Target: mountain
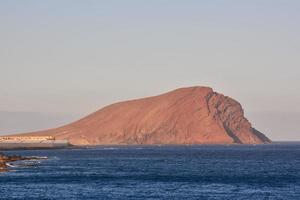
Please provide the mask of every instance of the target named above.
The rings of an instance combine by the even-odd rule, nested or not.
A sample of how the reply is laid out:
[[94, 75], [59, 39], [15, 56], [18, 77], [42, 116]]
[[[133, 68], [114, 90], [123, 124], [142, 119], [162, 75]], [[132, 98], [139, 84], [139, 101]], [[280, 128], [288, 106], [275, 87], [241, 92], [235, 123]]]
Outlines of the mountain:
[[23, 134], [21, 135], [51, 135], [58, 139], [68, 139], [72, 145], [92, 145], [133, 144], [231, 144], [235, 143], [242, 144], [258, 144], [271, 142], [265, 135], [253, 128], [248, 120], [244, 117], [244, 113], [242, 107], [238, 102], [231, 98], [215, 92], [210, 87], [191, 87], [187, 88], [181, 88], [161, 95], [118, 103], [107, 106], [88, 116], [75, 122], [62, 127], [38, 132]]

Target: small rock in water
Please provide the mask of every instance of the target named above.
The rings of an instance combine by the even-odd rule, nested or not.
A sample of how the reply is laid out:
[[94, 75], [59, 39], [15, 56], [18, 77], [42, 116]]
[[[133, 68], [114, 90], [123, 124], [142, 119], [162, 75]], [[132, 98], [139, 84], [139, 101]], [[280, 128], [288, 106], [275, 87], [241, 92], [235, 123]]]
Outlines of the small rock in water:
[[0, 153], [0, 172], [4, 172], [8, 171], [8, 168], [9, 164], [7, 163], [23, 160], [35, 160], [46, 159], [46, 157], [38, 157], [34, 156], [30, 157], [24, 157], [16, 155], [11, 156], [7, 156], [3, 154]]

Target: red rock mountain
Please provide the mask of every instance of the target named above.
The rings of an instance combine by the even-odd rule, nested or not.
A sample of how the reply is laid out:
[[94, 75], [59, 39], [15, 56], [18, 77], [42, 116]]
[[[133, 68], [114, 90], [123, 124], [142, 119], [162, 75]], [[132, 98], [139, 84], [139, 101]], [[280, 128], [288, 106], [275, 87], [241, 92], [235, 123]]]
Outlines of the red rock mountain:
[[245, 117], [241, 106], [237, 101], [218, 93], [207, 87], [192, 87], [188, 88], [182, 88], [157, 96], [117, 103], [103, 108], [96, 112], [78, 121], [62, 127], [43, 131], [24, 134], [27, 135], [49, 135], [54, 136], [58, 139], [68, 139], [71, 144], [78, 145], [123, 144], [230, 144], [234, 143], [247, 144], [258, 144], [271, 142], [265, 135], [254, 129]]

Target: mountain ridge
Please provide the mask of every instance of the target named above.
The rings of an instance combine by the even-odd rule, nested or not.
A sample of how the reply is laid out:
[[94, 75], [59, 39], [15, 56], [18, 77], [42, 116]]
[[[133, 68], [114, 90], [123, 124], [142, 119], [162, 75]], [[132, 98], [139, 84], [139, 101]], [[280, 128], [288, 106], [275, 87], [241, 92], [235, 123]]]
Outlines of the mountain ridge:
[[240, 103], [231, 98], [218, 93], [209, 87], [193, 86], [195, 87], [180, 88], [160, 95], [138, 99], [115, 103], [107, 106], [79, 120], [67, 125], [58, 128], [17, 135], [50, 135], [60, 139], [68, 139], [72, 145], [105, 145], [128, 144], [235, 144], [255, 144], [270, 143], [271, 141], [262, 133], [253, 128], [251, 124], [244, 116], [244, 112]]

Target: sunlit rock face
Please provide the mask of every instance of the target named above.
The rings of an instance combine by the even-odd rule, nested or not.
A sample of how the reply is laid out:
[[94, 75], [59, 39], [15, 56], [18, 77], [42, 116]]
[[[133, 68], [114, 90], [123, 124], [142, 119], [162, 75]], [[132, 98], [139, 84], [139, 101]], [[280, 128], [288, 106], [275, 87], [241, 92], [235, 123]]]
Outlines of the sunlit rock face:
[[100, 145], [123, 144], [231, 144], [235, 143], [242, 144], [258, 144], [271, 142], [265, 135], [254, 129], [248, 120], [244, 117], [244, 113], [242, 107], [238, 102], [231, 98], [215, 92], [210, 87], [190, 87], [188, 88], [182, 88], [157, 96], [123, 102], [110, 105], [80, 120], [65, 126], [45, 131], [24, 134], [27, 135], [46, 135], [53, 136], [58, 139], [68, 139], [71, 144], [76, 145]]

